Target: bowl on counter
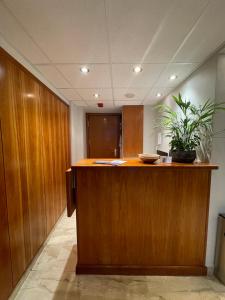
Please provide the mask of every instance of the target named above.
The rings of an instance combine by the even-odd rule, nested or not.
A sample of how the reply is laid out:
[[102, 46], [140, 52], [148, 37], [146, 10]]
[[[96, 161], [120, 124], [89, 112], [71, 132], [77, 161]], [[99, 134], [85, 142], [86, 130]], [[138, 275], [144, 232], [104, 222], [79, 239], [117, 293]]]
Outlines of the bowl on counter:
[[142, 154], [138, 154], [139, 159], [140, 159], [145, 163], [153, 163], [159, 159], [160, 157], [161, 156], [157, 154], [153, 154], [143, 153]]

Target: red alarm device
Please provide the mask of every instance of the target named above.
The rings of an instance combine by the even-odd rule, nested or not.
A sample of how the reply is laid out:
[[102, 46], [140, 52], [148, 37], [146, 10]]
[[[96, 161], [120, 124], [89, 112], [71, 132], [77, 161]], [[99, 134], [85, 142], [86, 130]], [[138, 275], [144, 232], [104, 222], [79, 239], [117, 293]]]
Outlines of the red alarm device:
[[104, 107], [104, 104], [101, 102], [100, 102], [96, 104], [98, 105], [97, 106], [100, 108]]

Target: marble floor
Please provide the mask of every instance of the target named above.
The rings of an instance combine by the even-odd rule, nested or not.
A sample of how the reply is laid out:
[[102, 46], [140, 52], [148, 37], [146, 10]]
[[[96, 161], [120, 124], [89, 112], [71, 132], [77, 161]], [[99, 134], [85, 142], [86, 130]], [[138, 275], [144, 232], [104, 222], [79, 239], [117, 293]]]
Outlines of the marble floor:
[[83, 275], [76, 276], [74, 270], [76, 259], [75, 217], [69, 218], [64, 215], [56, 226], [37, 260], [31, 269], [26, 279], [16, 294], [10, 299], [23, 300], [61, 300], [65, 299], [69, 300], [73, 299], [86, 300], [135, 300], [145, 300], [149, 299], [154, 300], [198, 300], [202, 299], [207, 300], [225, 299], [225, 287], [221, 284], [213, 277], [183, 277], [135, 276], [105, 276]]

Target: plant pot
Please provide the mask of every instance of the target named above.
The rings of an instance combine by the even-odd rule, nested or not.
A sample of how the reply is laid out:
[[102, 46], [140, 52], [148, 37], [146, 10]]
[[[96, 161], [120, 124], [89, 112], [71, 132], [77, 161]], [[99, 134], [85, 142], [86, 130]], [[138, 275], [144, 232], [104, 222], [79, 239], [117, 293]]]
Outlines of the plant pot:
[[196, 151], [194, 150], [186, 151], [176, 150], [172, 150], [174, 151], [170, 151], [170, 155], [172, 156], [172, 160], [173, 162], [188, 163], [193, 163], [196, 158]]

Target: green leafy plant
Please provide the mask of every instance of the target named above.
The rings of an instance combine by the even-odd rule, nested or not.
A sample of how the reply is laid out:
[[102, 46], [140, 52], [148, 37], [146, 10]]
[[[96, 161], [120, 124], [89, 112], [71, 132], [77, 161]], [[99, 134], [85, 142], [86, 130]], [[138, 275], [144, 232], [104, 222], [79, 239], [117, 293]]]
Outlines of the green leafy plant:
[[177, 150], [183, 151], [187, 151], [196, 150], [196, 148], [200, 146], [203, 137], [212, 137], [213, 133], [213, 118], [217, 110], [225, 110], [224, 103], [215, 103], [208, 99], [203, 105], [196, 106], [189, 101], [182, 99], [181, 93], [177, 96], [172, 96], [176, 104], [179, 108], [177, 112], [173, 110], [170, 106], [164, 104], [158, 106], [161, 116], [160, 127], [166, 131], [166, 136], [171, 138], [170, 145], [172, 151]]

